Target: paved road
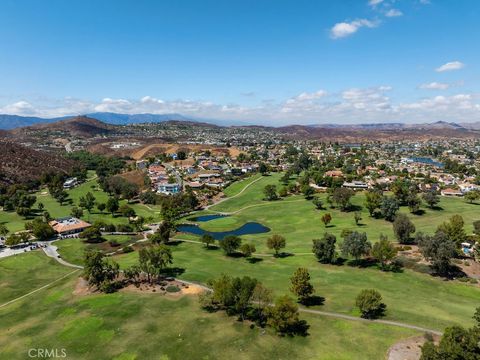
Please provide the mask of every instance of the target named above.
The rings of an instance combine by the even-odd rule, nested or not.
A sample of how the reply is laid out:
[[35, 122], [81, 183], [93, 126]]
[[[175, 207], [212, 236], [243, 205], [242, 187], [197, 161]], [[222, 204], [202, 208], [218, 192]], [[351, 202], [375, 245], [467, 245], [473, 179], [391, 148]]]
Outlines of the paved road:
[[54, 245], [52, 245], [53, 241], [51, 241], [46, 244], [46, 246], [42, 248], [46, 255], [49, 257], [53, 258], [61, 264], [65, 266], [74, 268], [79, 269], [83, 269], [83, 267], [78, 265], [72, 264], [62, 259], [57, 251], [58, 249], [59, 248]]

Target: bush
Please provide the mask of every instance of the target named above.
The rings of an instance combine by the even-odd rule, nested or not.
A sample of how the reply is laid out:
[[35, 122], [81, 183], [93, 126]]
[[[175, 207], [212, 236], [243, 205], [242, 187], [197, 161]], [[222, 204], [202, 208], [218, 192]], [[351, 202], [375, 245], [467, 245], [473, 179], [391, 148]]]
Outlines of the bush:
[[130, 246], [125, 246], [122, 248], [122, 252], [125, 253], [129, 253], [134, 251], [132, 247]]
[[170, 285], [165, 288], [166, 292], [173, 293], [179, 292], [180, 290], [181, 289], [177, 286], [175, 285]]
[[113, 240], [111, 240], [108, 242], [111, 247], [117, 247], [121, 245], [117, 242], [118, 241]]
[[125, 224], [118, 224], [116, 227], [116, 231], [119, 232], [133, 232], [133, 230], [132, 226]]

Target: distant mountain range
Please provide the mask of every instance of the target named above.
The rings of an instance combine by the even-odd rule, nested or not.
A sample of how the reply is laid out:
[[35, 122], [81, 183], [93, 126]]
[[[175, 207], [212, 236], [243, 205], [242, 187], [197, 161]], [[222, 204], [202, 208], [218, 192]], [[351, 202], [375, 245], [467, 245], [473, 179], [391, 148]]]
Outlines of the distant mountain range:
[[[213, 120], [187, 117], [183, 115], [175, 113], [167, 114], [125, 114], [106, 112], [98, 112], [82, 115], [86, 117], [99, 120], [107, 124], [116, 125], [124, 125], [144, 123], [160, 123], [170, 121], [180, 121], [213, 124], [219, 126], [247, 126], [247, 123], [225, 120]], [[452, 122], [438, 121], [433, 123], [415, 124], [401, 123], [397, 122], [393, 123], [337, 124], [292, 125], [292, 127], [298, 126], [304, 128], [338, 129], [349, 130], [388, 130], [421, 129], [439, 129], [462, 130], [480, 130], [480, 121], [471, 123], [458, 123]], [[64, 120], [74, 118], [74, 116], [69, 116], [54, 118], [26, 117], [15, 115], [0, 114], [0, 130], [9, 130], [17, 128], [41, 124], [53, 123]]]

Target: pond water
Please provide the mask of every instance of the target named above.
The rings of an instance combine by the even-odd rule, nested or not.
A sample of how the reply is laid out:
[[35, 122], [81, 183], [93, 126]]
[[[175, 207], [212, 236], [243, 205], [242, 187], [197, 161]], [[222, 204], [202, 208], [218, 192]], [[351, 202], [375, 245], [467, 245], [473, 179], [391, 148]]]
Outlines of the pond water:
[[215, 214], [211, 214], [213, 215], [200, 215], [202, 216], [188, 218], [189, 221], [198, 222], [205, 222], [216, 219], [225, 217], [228, 215]]
[[444, 164], [440, 162], [436, 161], [431, 158], [425, 157], [411, 157], [410, 160], [412, 160], [414, 162], [426, 164], [435, 166], [441, 168], [445, 167], [444, 166]]
[[[232, 235], [240, 236], [244, 235], [264, 233], [269, 232], [271, 229], [257, 222], [249, 222], [236, 229], [228, 231], [218, 232], [211, 232], [201, 229], [198, 225], [192, 224], [186, 224], [177, 226], [177, 231], [201, 236], [204, 234], [210, 234], [214, 239], [218, 240], [222, 240], [225, 236]], [[207, 219], [203, 221], [208, 221]]]

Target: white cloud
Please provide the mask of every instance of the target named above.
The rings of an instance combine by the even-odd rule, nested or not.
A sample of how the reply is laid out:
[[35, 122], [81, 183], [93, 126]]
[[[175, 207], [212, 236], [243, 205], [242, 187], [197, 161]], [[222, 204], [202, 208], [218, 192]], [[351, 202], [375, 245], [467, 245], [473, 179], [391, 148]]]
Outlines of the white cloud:
[[373, 21], [365, 19], [357, 19], [350, 22], [341, 22], [336, 24], [331, 28], [330, 33], [332, 38], [335, 39], [346, 37], [351, 35], [357, 32], [361, 27], [374, 28], [380, 24], [376, 21]]
[[451, 62], [448, 62], [435, 69], [435, 71], [440, 72], [452, 71], [461, 69], [465, 67], [465, 66], [466, 65], [459, 61], [455, 61]]
[[33, 106], [28, 102], [26, 101], [18, 101], [18, 102], [11, 104], [8, 105], [3, 108], [2, 109], [2, 113], [8, 114], [25, 115], [35, 115], [35, 110]]
[[[430, 122], [439, 120], [465, 122], [476, 121], [480, 118], [480, 94], [461, 93], [449, 96], [441, 95], [421, 98], [407, 102], [394, 101], [390, 96], [391, 86], [384, 85], [370, 88], [349, 88], [337, 93], [329, 93], [325, 90], [310, 92], [303, 92], [296, 96], [281, 100], [258, 100], [257, 104], [249, 105], [230, 103], [216, 103], [211, 101], [182, 99], [168, 100], [147, 96], [137, 99], [120, 99], [106, 98], [97, 102], [71, 98], [56, 100], [49, 99], [39, 103], [22, 99], [0, 108], [0, 113], [4, 113], [30, 116], [51, 117], [86, 114], [98, 111], [112, 111], [130, 114], [147, 113], [159, 114], [178, 113], [186, 116], [209, 119], [237, 120], [243, 122], [279, 125], [297, 123], [303, 124], [319, 122], [330, 123], [358, 123], [398, 121], [415, 122]], [[426, 83], [422, 88], [442, 89], [442, 83]]]
[[399, 17], [403, 15], [403, 14], [400, 10], [396, 9], [389, 9], [385, 14], [386, 17]]
[[385, 0], [369, 0], [368, 4], [369, 6], [374, 7], [382, 3]]
[[449, 88], [450, 86], [449, 84], [445, 83], [432, 82], [430, 83], [421, 84], [419, 87], [420, 89], [439, 90], [445, 90]]

